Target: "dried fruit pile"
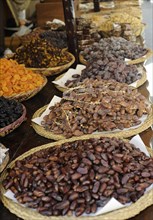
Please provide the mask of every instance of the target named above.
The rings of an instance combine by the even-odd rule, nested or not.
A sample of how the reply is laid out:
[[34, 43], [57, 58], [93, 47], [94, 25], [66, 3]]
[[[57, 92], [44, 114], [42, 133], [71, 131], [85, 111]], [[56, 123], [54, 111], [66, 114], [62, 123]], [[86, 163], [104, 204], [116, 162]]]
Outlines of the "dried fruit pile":
[[91, 19], [86, 19], [81, 17], [76, 19], [76, 33], [78, 41], [78, 48], [80, 51], [88, 47], [94, 43], [94, 42], [98, 42], [100, 39], [101, 38], [98, 32], [97, 31], [96, 25], [93, 24]]
[[38, 88], [43, 84], [45, 79], [39, 74], [37, 74], [30, 70], [26, 69], [23, 65], [19, 65], [16, 61], [12, 60], [8, 60], [4, 58], [0, 59], [0, 96], [10, 97], [16, 95], [23, 93], [30, 92], [28, 91], [34, 90]]
[[[114, 13], [109, 13], [111, 14], [102, 17], [102, 18], [95, 15], [94, 19], [96, 24], [97, 24], [98, 28], [103, 34], [105, 36], [114, 36], [118, 37], [121, 36], [126, 39], [131, 41], [135, 40], [136, 42], [136, 37], [140, 36], [143, 30], [145, 25], [142, 23], [140, 18], [136, 17], [139, 13], [138, 11], [133, 11], [133, 8], [130, 8], [130, 12], [127, 13], [127, 11]], [[133, 14], [130, 15], [131, 11]]]
[[69, 87], [73, 87], [77, 86], [80, 82], [82, 82], [87, 78], [97, 79], [99, 80], [103, 79], [106, 80], [113, 79], [119, 82], [124, 83], [130, 84], [141, 78], [141, 74], [140, 74], [136, 65], [128, 65], [124, 62], [120, 60], [118, 60], [112, 57], [109, 58], [105, 57], [104, 59], [100, 59], [90, 64], [82, 71], [81, 76], [79, 74], [77, 78], [72, 80], [68, 80], [65, 84], [65, 86]]
[[66, 32], [64, 31], [55, 31], [49, 30], [47, 31], [42, 32], [44, 33], [40, 33], [39, 37], [42, 39], [44, 39], [50, 42], [54, 47], [61, 48], [67, 48], [67, 39]]
[[36, 39], [34, 40], [33, 40], [29, 43], [17, 49], [12, 59], [15, 59], [18, 63], [23, 64], [25, 64], [26, 67], [37, 68], [44, 68], [55, 67], [59, 66], [64, 65], [70, 62], [72, 58], [71, 57], [66, 51], [62, 51], [64, 50], [51, 46], [53, 45], [47, 41], [43, 39]]
[[3, 128], [17, 120], [19, 118], [20, 118], [23, 113], [23, 109], [22, 104], [14, 100], [10, 100], [3, 97], [0, 97], [0, 128]]
[[117, 81], [111, 80], [106, 81], [104, 80], [90, 80], [85, 80], [83, 85], [70, 90], [64, 93], [61, 102], [51, 107], [50, 108], [50, 113], [43, 118], [42, 124], [46, 130], [53, 132], [55, 134], [63, 134], [65, 137], [78, 136], [85, 134], [90, 134], [94, 132], [111, 131], [116, 129], [120, 129], [129, 128], [133, 126], [137, 125], [141, 123], [140, 118], [143, 114], [148, 114], [151, 110], [150, 106], [147, 102], [144, 96], [143, 96], [136, 90], [134, 90], [126, 84], [115, 82]]
[[109, 20], [106, 24], [104, 21], [103, 26], [104, 27], [100, 26], [100, 30], [99, 32], [102, 38], [107, 37], [115, 36], [116, 37], [122, 37], [129, 41], [136, 42], [136, 37], [132, 29], [131, 25], [127, 23], [121, 24], [117, 23], [113, 23], [110, 21]]
[[28, 207], [36, 209], [41, 214], [50, 216], [69, 215], [74, 215], [79, 216], [84, 213], [88, 214], [97, 212], [97, 208], [102, 207], [108, 202], [110, 198], [114, 197], [123, 204], [130, 202], [136, 202], [144, 193], [146, 188], [153, 183], [153, 159], [147, 156], [133, 145], [120, 139], [112, 138], [101, 138], [99, 139], [79, 140], [77, 141], [64, 143], [64, 144], [39, 151], [25, 158], [25, 159], [16, 161], [14, 168], [8, 170], [8, 174], [5, 181], [3, 183], [5, 189], [10, 189], [14, 194], [19, 203], [26, 204]]
[[121, 60], [125, 60], [125, 58], [130, 59], [132, 60], [137, 59], [143, 56], [147, 53], [147, 49], [135, 43], [128, 41], [125, 39], [121, 37], [109, 37], [111, 38], [106, 38], [102, 39], [97, 43], [98, 42], [95, 43], [91, 46], [87, 48], [83, 51], [81, 53], [86, 61], [91, 62], [95, 59], [101, 59], [104, 57], [113, 57], [117, 58]]
[[31, 32], [25, 35], [21, 36], [21, 41], [24, 43], [26, 43], [38, 38], [39, 38], [39, 34], [44, 33], [42, 32], [46, 31], [39, 27], [37, 28], [36, 28]]

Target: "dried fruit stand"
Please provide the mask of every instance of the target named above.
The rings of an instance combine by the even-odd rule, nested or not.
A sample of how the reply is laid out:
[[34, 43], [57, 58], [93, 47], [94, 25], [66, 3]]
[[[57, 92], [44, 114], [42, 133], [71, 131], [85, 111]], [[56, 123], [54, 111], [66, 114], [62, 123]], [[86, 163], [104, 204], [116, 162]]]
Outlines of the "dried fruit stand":
[[[12, 219], [20, 219], [63, 219], [63, 214], [66, 219], [109, 219], [152, 220], [153, 212], [153, 189], [144, 195], [145, 191], [153, 182], [153, 155], [150, 145], [153, 134], [152, 128], [153, 120], [153, 108], [149, 101], [148, 78], [144, 80], [138, 89], [131, 88], [127, 85], [141, 79], [137, 66], [131, 66], [123, 61], [125, 57], [135, 60], [141, 63], [151, 55], [151, 51], [136, 45], [134, 50], [129, 50], [135, 46], [132, 42], [128, 49], [124, 45], [121, 52], [120, 42], [128, 42], [124, 39], [113, 36], [108, 43], [102, 38], [101, 45], [97, 43], [99, 38], [94, 28], [91, 40], [81, 39], [82, 34], [89, 36], [92, 27], [87, 21], [87, 29], [80, 28], [75, 33], [73, 11], [73, 1], [62, 1], [65, 8], [66, 27], [68, 42], [68, 49], [73, 55], [64, 50], [51, 48], [51, 52], [49, 55], [48, 42], [36, 39], [31, 43], [34, 45], [30, 52], [30, 44], [26, 44], [19, 48], [14, 56], [22, 64], [18, 68], [23, 69], [22, 63], [31, 68], [35, 72], [43, 73], [48, 67], [53, 68], [59, 63], [60, 69], [50, 70], [50, 74], [46, 74], [48, 81], [43, 83], [39, 92], [28, 97], [20, 100], [26, 108], [27, 121], [1, 139], [2, 144], [9, 149], [10, 167], [2, 173], [0, 179], [1, 194], [10, 188], [19, 203], [13, 202], [0, 194], [0, 220]], [[73, 80], [65, 81], [67, 88], [63, 94], [51, 82], [57, 79], [55, 74], [60, 73], [69, 68], [73, 64], [75, 56], [75, 64], [79, 63], [79, 48], [86, 48], [82, 54], [84, 61], [94, 59], [83, 71], [81, 77], [75, 76]], [[141, 13], [138, 1], [127, 1], [115, 0], [115, 8], [99, 11], [100, 15], [118, 13], [126, 11], [131, 17], [135, 12], [140, 19]], [[133, 204], [124, 208], [96, 216], [88, 217], [81, 216], [84, 212], [88, 214], [97, 212], [97, 207], [103, 207], [112, 196], [124, 205], [129, 202], [133, 202]], [[43, 118], [41, 129], [31, 121], [32, 117], [37, 117], [43, 112], [54, 95], [63, 98], [50, 107], [50, 113]], [[140, 150], [135, 148], [129, 141], [135, 134], [139, 134], [148, 150], [150, 157]], [[43, 41], [45, 46], [45, 62], [39, 62], [41, 55], [34, 46], [38, 48]], [[103, 45], [107, 46], [107, 54], [96, 53], [99, 47], [103, 51]], [[11, 87], [8, 81], [4, 85], [6, 92]], [[48, 35], [43, 32], [41, 37], [51, 39]], [[92, 10], [87, 12], [86, 16], [93, 14], [97, 16]], [[124, 130], [142, 124], [134, 130]], [[142, 115], [147, 115], [147, 119], [140, 121]], [[91, 134], [96, 131], [105, 132], [102, 134]], [[94, 36], [97, 41], [92, 48]], [[28, 47], [29, 55], [23, 50]], [[42, 77], [44, 82], [44, 76], [38, 74], [38, 79]], [[112, 129], [121, 129], [116, 131], [111, 134]], [[109, 48], [112, 39], [114, 46]], [[77, 20], [78, 27], [82, 20]], [[95, 59], [94, 51], [96, 55], [96, 65], [94, 65]], [[116, 52], [119, 58], [113, 57]], [[62, 69], [63, 63], [68, 65]], [[30, 68], [23, 71], [31, 72]], [[20, 205], [25, 203], [28, 208]], [[23, 62], [22, 58], [30, 63]], [[56, 143], [52, 140], [61, 140]], [[32, 61], [34, 55], [37, 59]], [[113, 53], [109, 54], [113, 47]], [[114, 77], [110, 77], [113, 71]], [[52, 63], [48, 61], [53, 58]], [[34, 54], [29, 58], [30, 53]], [[145, 56], [148, 51], [149, 56]], [[131, 71], [130, 76], [127, 74]], [[54, 50], [56, 53], [54, 58]], [[51, 136], [48, 132], [52, 132]]]

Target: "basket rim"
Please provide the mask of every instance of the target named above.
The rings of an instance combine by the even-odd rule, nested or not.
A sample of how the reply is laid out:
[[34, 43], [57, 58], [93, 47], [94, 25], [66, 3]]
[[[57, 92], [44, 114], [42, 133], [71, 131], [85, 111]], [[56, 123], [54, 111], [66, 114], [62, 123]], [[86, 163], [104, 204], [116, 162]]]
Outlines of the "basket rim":
[[7, 134], [11, 132], [17, 128], [18, 126], [22, 124], [22, 122], [26, 120], [26, 112], [27, 114], [25, 106], [22, 104], [23, 112], [21, 116], [17, 120], [12, 123], [8, 125], [3, 128], [0, 129], [0, 136], [5, 136], [5, 133], [7, 133]]
[[39, 85], [41, 86], [35, 88], [35, 89], [27, 91], [28, 92], [24, 92], [17, 94], [15, 94], [11, 96], [4, 96], [5, 98], [18, 100], [19, 101], [23, 101], [29, 99], [35, 95], [42, 89], [43, 89], [43, 87], [47, 84], [48, 80], [47, 80], [46, 76], [43, 75], [39, 73], [34, 73], [37, 74], [41, 75], [41, 78], [42, 76], [44, 80], [42, 84], [43, 85]]
[[[133, 88], [136, 89], [138, 88], [145, 83], [147, 79], [147, 75], [146, 72], [147, 72], [145, 67], [143, 65], [142, 68], [142, 77], [136, 81], [132, 83], [136, 83], [136, 87]], [[64, 92], [72, 88], [73, 88], [75, 87], [68, 88], [70, 87], [63, 87], [56, 84], [54, 84], [57, 89], [62, 92]], [[56, 81], [62, 78], [65, 74], [65, 73], [61, 74], [60, 76], [56, 77], [54, 81]]]
[[[100, 134], [100, 132], [96, 134], [86, 134], [80, 136], [82, 137], [87, 137], [91, 135], [94, 135], [94, 137], [102, 137], [100, 136], [109, 137], [122, 137], [127, 138], [140, 133], [149, 128], [153, 123], [153, 103], [151, 106], [151, 111], [147, 118], [139, 127], [135, 128], [130, 128], [129, 130], [113, 131], [105, 133], [101, 132]], [[52, 133], [54, 132], [50, 132], [46, 130], [45, 129], [45, 128], [39, 125], [32, 121], [31, 124], [31, 125], [37, 134], [39, 134], [39, 135], [49, 139], [58, 140], [66, 139], [66, 137], [62, 135], [56, 134]], [[48, 105], [45, 105], [36, 111], [32, 117], [32, 119], [39, 117], [45, 110], [46, 109]]]
[[[153, 50], [149, 49], [151, 48], [145, 48], [147, 49], [147, 53], [143, 56], [137, 59], [133, 60], [127, 61], [127, 64], [137, 64], [142, 63], [146, 60], [152, 56], [153, 56]], [[87, 65], [88, 65], [88, 62], [86, 61], [80, 51], [79, 55], [79, 59], [82, 64]]]
[[49, 70], [47, 71], [52, 70], [58, 70], [60, 68], [68, 67], [66, 66], [71, 64], [72, 65], [74, 63], [75, 59], [74, 55], [67, 51], [66, 51], [63, 49], [64, 52], [68, 54], [69, 54], [70, 58], [71, 56], [71, 61], [66, 64], [54, 67], [43, 68], [39, 68], [25, 67], [28, 69], [35, 71], [36, 70], [40, 70], [42, 71]]

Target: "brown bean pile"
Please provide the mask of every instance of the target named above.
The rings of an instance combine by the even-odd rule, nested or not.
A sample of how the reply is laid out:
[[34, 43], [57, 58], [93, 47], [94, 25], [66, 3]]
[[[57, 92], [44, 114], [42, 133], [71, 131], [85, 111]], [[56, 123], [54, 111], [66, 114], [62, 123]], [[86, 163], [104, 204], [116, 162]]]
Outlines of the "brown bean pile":
[[113, 131], [111, 130], [129, 128], [133, 126], [137, 125], [141, 123], [140, 118], [143, 114], [147, 114], [151, 111], [150, 107], [145, 98], [136, 90], [134, 90], [126, 84], [119, 83], [113, 80], [100, 80], [102, 81], [88, 79], [84, 81], [84, 84], [78, 88], [77, 87], [68, 91], [64, 93], [61, 102], [56, 104], [55, 106], [50, 107], [50, 113], [44, 117], [42, 124], [46, 130], [53, 132], [55, 134], [61, 134], [65, 136], [65, 137], [78, 136], [85, 134], [90, 134], [94, 132]]
[[78, 77], [72, 80], [68, 80], [65, 84], [65, 86], [69, 87], [73, 87], [77, 86], [80, 82], [82, 82], [87, 78], [97, 79], [99, 80], [103, 79], [106, 80], [113, 79], [117, 81], [118, 82], [130, 84], [141, 78], [141, 74], [140, 74], [136, 65], [128, 65], [124, 62], [120, 60], [114, 59], [112, 56], [109, 60], [106, 56], [104, 59], [101, 59], [94, 62], [90, 64], [82, 71], [81, 76], [79, 74]]
[[133, 60], [137, 59], [141, 57], [147, 53], [147, 49], [135, 43], [128, 41], [125, 39], [121, 37], [111, 37], [109, 38], [105, 38], [100, 40], [98, 43], [96, 42], [91, 46], [85, 49], [81, 53], [86, 61], [91, 62], [94, 60], [92, 59], [101, 59], [105, 57], [110, 58], [108, 57], [113, 57], [117, 58], [121, 60], [125, 60], [125, 58], [127, 58]]
[[25, 64], [26, 67], [37, 68], [46, 68], [59, 66], [64, 65], [70, 62], [72, 58], [71, 58], [69, 54], [61, 49], [54, 47], [47, 41], [42, 39], [35, 39], [37, 40], [33, 40], [29, 43], [17, 49], [12, 59], [14, 59], [20, 64]]
[[80, 140], [63, 144], [61, 146], [48, 148], [48, 149], [39, 151], [25, 158], [25, 159], [16, 161], [14, 168], [8, 170], [8, 174], [5, 181], [3, 183], [5, 189], [10, 189], [14, 194], [19, 203], [26, 204], [27, 207], [33, 208], [43, 215], [54, 216], [75, 214], [77, 217], [84, 213], [88, 214], [97, 212], [97, 208], [102, 207], [113, 197], [123, 204], [130, 202], [136, 202], [144, 193], [146, 188], [150, 186], [153, 182], [153, 159], [147, 156], [133, 145], [125, 142], [123, 140], [114, 138], [101, 138], [99, 139]]

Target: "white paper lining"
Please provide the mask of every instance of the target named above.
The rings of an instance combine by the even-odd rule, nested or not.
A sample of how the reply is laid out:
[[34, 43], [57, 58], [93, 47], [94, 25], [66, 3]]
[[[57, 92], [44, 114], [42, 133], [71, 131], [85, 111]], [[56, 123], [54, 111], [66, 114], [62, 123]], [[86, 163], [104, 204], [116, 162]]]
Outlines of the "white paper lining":
[[55, 104], [60, 102], [61, 100], [61, 98], [57, 96], [54, 96], [50, 103], [49, 104], [46, 109], [41, 115], [42, 116], [32, 119], [32, 121], [41, 126], [42, 126], [41, 123], [43, 120], [44, 116], [49, 114], [50, 112], [49, 108], [52, 106], [56, 105]]
[[[130, 205], [132, 203], [128, 203], [124, 205], [122, 204], [114, 198], [111, 198], [109, 202], [102, 208], [98, 208], [97, 212], [93, 214], [87, 215], [88, 214], [83, 214], [83, 216], [95, 216], [99, 215], [112, 211], [122, 208], [123, 208]], [[149, 154], [146, 148], [146, 147], [143, 142], [139, 135], [137, 135], [131, 139], [130, 143], [135, 145], [136, 148], [138, 148], [142, 151], [148, 156]], [[4, 197], [5, 196], [15, 202], [18, 203], [18, 202], [14, 196], [13, 192], [9, 190], [8, 190], [4, 193]], [[145, 194], [152, 189], [153, 189], [153, 184], [151, 185], [146, 189]], [[26, 205], [24, 204], [20, 204], [21, 206], [26, 207]]]
[[[63, 75], [60, 79], [52, 81], [52, 83], [53, 83], [63, 88], [64, 88], [68, 89], [69, 88], [65, 86], [65, 83], [69, 80], [74, 80], [73, 75], [76, 74], [81, 75], [82, 71], [82, 70], [86, 68], [86, 66], [82, 65], [78, 64], [80, 65], [77, 65], [76, 69], [71, 68], [64, 74]], [[129, 86], [132, 86], [136, 88], [137, 86], [137, 82], [138, 84], [139, 80], [136, 80], [136, 81], [130, 84]], [[138, 70], [141, 75], [143, 74], [143, 72], [142, 68], [139, 68], [138, 66]]]
[[6, 148], [2, 148], [0, 143], [0, 166], [2, 164], [4, 159], [5, 159], [7, 151], [10, 149]]
[[68, 80], [74, 80], [73, 75], [76, 74], [81, 75], [83, 69], [87, 68], [86, 67], [85, 65], [78, 64], [76, 68], [76, 69], [71, 68], [58, 80], [53, 81], [51, 82], [61, 87], [66, 88], [67, 88], [65, 85], [65, 84], [67, 81]]

